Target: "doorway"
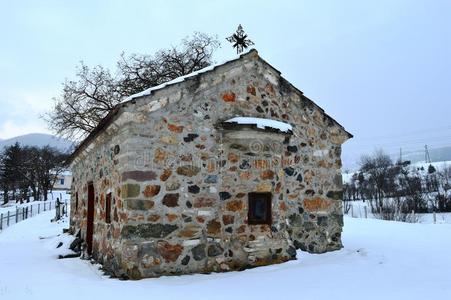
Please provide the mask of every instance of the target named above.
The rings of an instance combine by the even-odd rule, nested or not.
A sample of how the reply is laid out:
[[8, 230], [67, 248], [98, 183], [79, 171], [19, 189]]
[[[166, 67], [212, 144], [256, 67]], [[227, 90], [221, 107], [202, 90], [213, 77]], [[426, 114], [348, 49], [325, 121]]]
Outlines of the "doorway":
[[92, 253], [93, 237], [94, 215], [94, 204], [95, 198], [94, 187], [93, 182], [89, 182], [91, 183], [88, 183], [88, 195], [87, 216], [87, 229], [86, 234], [87, 252], [90, 256]]

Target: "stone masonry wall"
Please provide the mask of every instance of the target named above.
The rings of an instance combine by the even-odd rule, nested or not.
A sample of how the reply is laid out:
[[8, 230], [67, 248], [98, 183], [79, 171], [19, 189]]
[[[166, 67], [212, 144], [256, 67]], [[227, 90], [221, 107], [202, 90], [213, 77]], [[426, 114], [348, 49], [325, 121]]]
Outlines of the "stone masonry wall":
[[[340, 160], [341, 144], [348, 138], [346, 133], [309, 100], [287, 82], [270, 66], [258, 58], [257, 52], [253, 51], [238, 60], [219, 67], [215, 70], [179, 84], [157, 91], [151, 96], [129, 101], [117, 119], [73, 163], [74, 182], [73, 192], [78, 191], [80, 199], [87, 199], [87, 181], [94, 180], [97, 195], [94, 257], [115, 275], [132, 278], [153, 277], [161, 275], [233, 270], [286, 261], [295, 258], [295, 247], [316, 253], [340, 249], [342, 228]], [[217, 124], [235, 116], [250, 116], [280, 120], [294, 125], [293, 135], [249, 129], [225, 130]], [[272, 225], [247, 225], [248, 198], [247, 193], [257, 191], [272, 192]], [[86, 210], [84, 206], [70, 214], [72, 228], [85, 230]], [[114, 199], [112, 224], [104, 224], [104, 196], [111, 191]], [[114, 152], [116, 145], [121, 149]]]
[[[93, 254], [94, 258], [100, 261], [109, 261], [115, 257], [115, 249], [118, 249], [122, 218], [124, 217], [122, 203], [120, 200], [120, 188], [122, 180], [121, 177], [123, 166], [124, 153], [120, 148], [126, 146], [126, 137], [128, 136], [124, 131], [112, 126], [101, 134], [95, 141], [95, 145], [91, 146], [74, 160], [71, 167], [73, 175], [71, 191], [70, 229], [74, 234], [80, 229], [81, 237], [86, 241], [87, 216], [88, 194], [88, 183], [92, 182], [94, 187], [95, 197], [94, 205]], [[111, 223], [107, 224], [105, 221], [106, 212], [105, 207], [106, 196], [111, 192], [112, 198]]]

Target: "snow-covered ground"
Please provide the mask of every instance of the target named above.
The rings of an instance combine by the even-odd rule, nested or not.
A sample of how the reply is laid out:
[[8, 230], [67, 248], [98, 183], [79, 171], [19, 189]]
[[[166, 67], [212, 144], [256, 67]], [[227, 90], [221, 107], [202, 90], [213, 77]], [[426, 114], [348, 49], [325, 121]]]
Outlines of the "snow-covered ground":
[[[204, 299], [350, 299], [451, 299], [451, 224], [411, 224], [367, 219], [345, 218], [343, 241], [345, 246], [342, 250], [324, 254], [314, 255], [298, 251], [298, 260], [278, 265], [257, 268], [245, 271], [205, 275], [190, 275], [133, 281], [122, 281], [103, 276], [98, 267], [78, 258], [58, 260], [57, 255], [65, 253], [72, 237], [61, 234], [62, 229], [68, 226], [67, 220], [59, 224], [49, 223], [54, 212], [46, 212], [15, 225], [0, 233], [0, 299], [40, 299], [44, 300], [59, 299]], [[55, 248], [60, 241], [65, 242], [61, 248]]]

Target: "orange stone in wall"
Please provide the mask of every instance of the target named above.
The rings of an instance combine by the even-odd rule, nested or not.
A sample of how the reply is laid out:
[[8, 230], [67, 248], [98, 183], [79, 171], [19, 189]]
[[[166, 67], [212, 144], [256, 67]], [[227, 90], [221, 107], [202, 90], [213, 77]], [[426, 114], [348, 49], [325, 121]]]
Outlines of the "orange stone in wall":
[[147, 218], [147, 220], [151, 222], [155, 222], [159, 220], [160, 218], [160, 216], [158, 215], [149, 215]]
[[266, 170], [262, 172], [260, 176], [262, 180], [273, 179], [274, 176], [274, 172], [271, 170]]
[[305, 199], [304, 202], [304, 209], [309, 212], [311, 212], [326, 211], [331, 205], [331, 200], [324, 199], [320, 197], [313, 197], [315, 198]]
[[265, 92], [273, 96], [275, 95], [275, 91], [273, 85], [270, 83], [268, 83], [265, 87]]
[[159, 148], [157, 149], [156, 150], [154, 156], [154, 162], [156, 163], [160, 163], [164, 161], [167, 157], [167, 153], [163, 150]]
[[169, 222], [172, 222], [178, 218], [178, 215], [174, 214], [166, 214], [166, 216]]
[[254, 96], [256, 95], [256, 90], [254, 86], [250, 85], [248, 85], [247, 88], [247, 93], [248, 93]]
[[166, 262], [175, 262], [182, 252], [184, 248], [182, 245], [177, 244], [173, 245], [165, 241], [159, 241], [157, 244], [157, 248], [160, 255], [164, 258]]
[[287, 206], [286, 206], [285, 202], [281, 202], [279, 206], [280, 210], [282, 211], [286, 211], [287, 210]]
[[168, 123], [167, 126], [170, 131], [174, 132], [179, 133], [183, 132], [184, 126], [176, 126], [178, 125]]
[[233, 163], [235, 163], [239, 161], [239, 156], [237, 154], [233, 153], [229, 153], [228, 156], [228, 160]]
[[269, 163], [267, 162], [269, 161], [265, 160], [257, 159], [258, 160], [254, 160], [254, 167], [257, 168], [263, 169], [264, 168], [268, 168]]
[[248, 171], [244, 171], [240, 173], [240, 179], [243, 180], [249, 180], [251, 177], [251, 173]]
[[164, 170], [160, 176], [160, 180], [163, 181], [165, 181], [171, 176], [172, 172], [170, 169], [164, 169]]
[[148, 198], [153, 197], [158, 194], [159, 194], [161, 188], [160, 185], [147, 185], [144, 190], [143, 192], [144, 196]]
[[243, 201], [239, 200], [231, 200], [233, 201], [229, 201], [226, 205], [226, 207], [228, 211], [232, 211], [234, 212], [242, 210], [244, 206]]
[[222, 99], [226, 102], [235, 102], [236, 97], [235, 93], [231, 92], [227, 92], [222, 95]]

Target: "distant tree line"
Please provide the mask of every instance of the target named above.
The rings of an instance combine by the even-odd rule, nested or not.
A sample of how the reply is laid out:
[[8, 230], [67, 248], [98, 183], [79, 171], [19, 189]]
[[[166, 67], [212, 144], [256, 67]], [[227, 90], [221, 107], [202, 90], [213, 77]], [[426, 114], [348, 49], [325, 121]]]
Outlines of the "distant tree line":
[[134, 54], [128, 55], [122, 54], [117, 63], [117, 71], [113, 73], [103, 66], [88, 67], [82, 61], [77, 71], [75, 80], [66, 80], [63, 84], [60, 96], [54, 99], [54, 105], [51, 111], [44, 116], [50, 127], [56, 134], [75, 140], [79, 140], [85, 137], [95, 128], [102, 118], [126, 97], [144, 90], [206, 67], [213, 63], [212, 56], [220, 44], [217, 38], [204, 33], [195, 32], [192, 36], [186, 38], [177, 46], [160, 50], [152, 55], [146, 54]]
[[362, 157], [359, 171], [353, 174], [349, 182], [344, 183], [344, 201], [360, 200], [368, 201], [371, 211], [374, 215], [383, 219], [387, 219], [392, 220], [396, 219], [401, 220], [413, 211], [414, 213], [439, 212], [451, 212], [451, 166], [447, 166], [442, 169], [438, 170], [430, 163], [426, 168], [422, 167], [417, 168], [411, 165], [410, 162], [393, 162], [390, 156], [381, 151], [377, 151], [372, 155], [366, 155]]
[[0, 193], [3, 198], [3, 204], [13, 201], [22, 203], [29, 202], [31, 197], [35, 200], [42, 199], [47, 201], [48, 193], [52, 191], [53, 186], [58, 176], [65, 168], [65, 162], [68, 156], [55, 148], [47, 146], [41, 148], [26, 146], [22, 146], [18, 143], [4, 148], [4, 151], [0, 153]]

